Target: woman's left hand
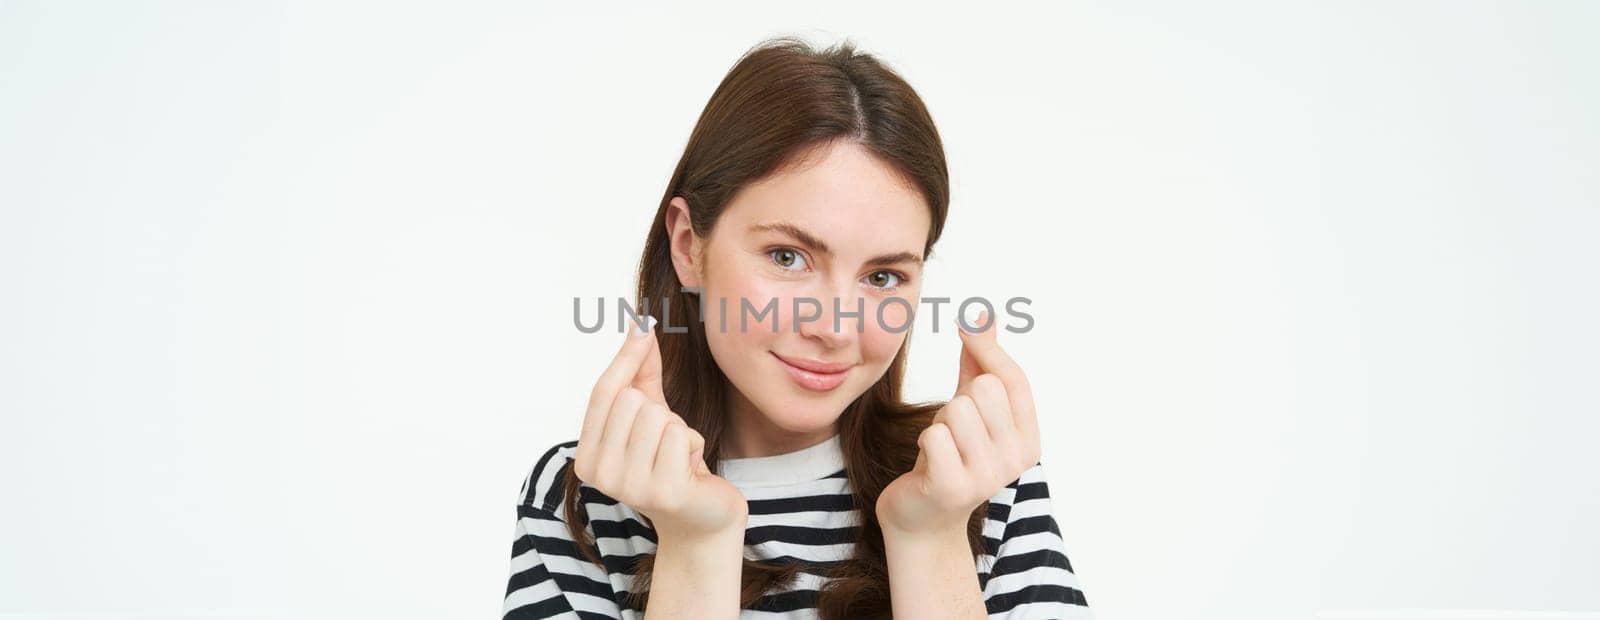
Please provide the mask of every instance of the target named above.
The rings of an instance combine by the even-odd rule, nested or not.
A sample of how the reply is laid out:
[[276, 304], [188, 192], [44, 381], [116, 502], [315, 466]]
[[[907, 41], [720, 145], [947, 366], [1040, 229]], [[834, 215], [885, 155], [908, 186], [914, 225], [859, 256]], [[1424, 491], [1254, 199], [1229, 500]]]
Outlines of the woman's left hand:
[[981, 314], [976, 324], [989, 326], [978, 334], [959, 329], [963, 341], [958, 384], [955, 394], [918, 438], [920, 452], [913, 469], [890, 483], [879, 497], [875, 511], [886, 534], [920, 534], [965, 530], [971, 512], [1040, 460], [1041, 447], [1031, 389], [1022, 370], [997, 343], [998, 323]]

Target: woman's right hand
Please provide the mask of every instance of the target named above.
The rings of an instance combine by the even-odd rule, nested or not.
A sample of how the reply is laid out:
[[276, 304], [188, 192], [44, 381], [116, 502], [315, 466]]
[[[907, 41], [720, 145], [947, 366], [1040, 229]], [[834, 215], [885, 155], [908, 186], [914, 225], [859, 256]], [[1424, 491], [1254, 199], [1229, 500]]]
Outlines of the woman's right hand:
[[646, 318], [650, 325], [641, 332], [637, 325], [631, 327], [623, 346], [595, 384], [591, 392], [575, 456], [574, 471], [582, 481], [644, 515], [660, 536], [696, 538], [743, 531], [748, 515], [748, 503], [740, 491], [729, 482], [711, 472], [703, 459], [704, 438], [667, 406], [662, 387], [662, 363], [651, 316]]

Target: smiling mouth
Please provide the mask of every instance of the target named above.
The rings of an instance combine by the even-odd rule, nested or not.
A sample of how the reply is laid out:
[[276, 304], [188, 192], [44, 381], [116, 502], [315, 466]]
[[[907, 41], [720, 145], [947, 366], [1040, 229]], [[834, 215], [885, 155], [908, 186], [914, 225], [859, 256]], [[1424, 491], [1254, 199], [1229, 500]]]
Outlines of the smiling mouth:
[[854, 364], [831, 363], [795, 358], [786, 358], [772, 351], [772, 354], [795, 383], [805, 389], [821, 392], [831, 391], [841, 385], [847, 377]]

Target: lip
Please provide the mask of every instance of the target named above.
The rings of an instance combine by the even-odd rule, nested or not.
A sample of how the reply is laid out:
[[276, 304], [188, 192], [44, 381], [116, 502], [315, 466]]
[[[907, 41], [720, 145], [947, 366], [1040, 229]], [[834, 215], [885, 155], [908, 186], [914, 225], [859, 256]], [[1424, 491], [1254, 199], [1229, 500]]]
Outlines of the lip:
[[780, 362], [793, 380], [802, 387], [814, 391], [830, 391], [843, 383], [853, 365], [845, 363], [830, 363], [800, 358], [787, 358], [774, 352], [773, 356]]

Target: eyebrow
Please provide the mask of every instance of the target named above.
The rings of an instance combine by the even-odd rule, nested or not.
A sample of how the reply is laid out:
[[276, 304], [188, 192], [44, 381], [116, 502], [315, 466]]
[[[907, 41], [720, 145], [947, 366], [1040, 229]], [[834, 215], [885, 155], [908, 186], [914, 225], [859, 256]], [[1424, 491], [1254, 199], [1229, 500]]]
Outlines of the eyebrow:
[[[788, 236], [820, 253], [831, 257], [834, 253], [827, 245], [816, 236], [793, 224], [786, 222], [775, 222], [771, 223], [753, 225], [749, 228], [750, 232], [763, 232], [768, 231], [780, 233]], [[920, 255], [907, 251], [878, 255], [866, 261], [866, 265], [891, 265], [906, 262], [920, 264], [924, 261]]]

